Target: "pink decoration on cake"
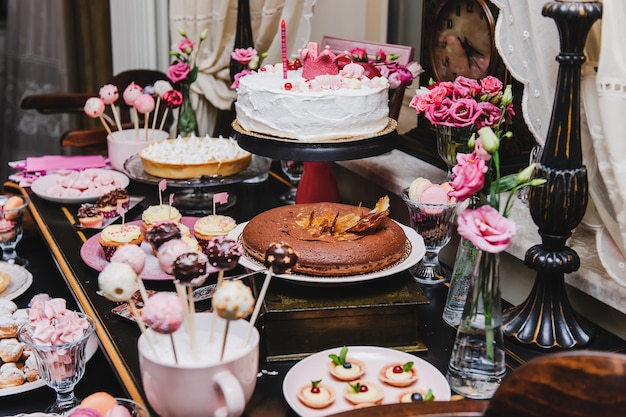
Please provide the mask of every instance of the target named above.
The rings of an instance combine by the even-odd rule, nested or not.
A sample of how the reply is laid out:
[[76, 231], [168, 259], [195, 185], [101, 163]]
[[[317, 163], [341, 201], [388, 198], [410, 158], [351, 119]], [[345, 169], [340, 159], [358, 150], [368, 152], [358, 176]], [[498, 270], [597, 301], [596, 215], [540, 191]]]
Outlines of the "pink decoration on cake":
[[303, 70], [302, 75], [305, 79], [310, 80], [319, 75], [335, 75], [339, 72], [337, 60], [345, 54], [336, 55], [331, 51], [329, 45], [324, 48], [323, 52], [319, 53], [319, 47], [317, 42], [309, 42], [306, 49], [300, 49], [299, 52], [302, 58], [302, 65]]
[[286, 27], [284, 19], [282, 20], [281, 21], [281, 47], [282, 57], [283, 75], [283, 79], [287, 79], [287, 74], [288, 64], [286, 48]]

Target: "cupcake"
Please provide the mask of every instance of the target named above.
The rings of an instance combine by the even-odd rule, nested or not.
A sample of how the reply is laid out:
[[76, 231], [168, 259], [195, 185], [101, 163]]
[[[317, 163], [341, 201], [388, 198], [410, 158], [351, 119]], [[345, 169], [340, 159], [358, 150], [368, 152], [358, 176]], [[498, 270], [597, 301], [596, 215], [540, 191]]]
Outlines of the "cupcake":
[[160, 221], [169, 220], [178, 223], [180, 223], [182, 216], [180, 212], [173, 206], [162, 204], [160, 205], [153, 205], [148, 207], [142, 214], [142, 218], [141, 218], [143, 230], [146, 231], [150, 229], [150, 227]]
[[97, 199], [96, 204], [95, 204], [98, 211], [102, 214], [105, 219], [110, 219], [115, 217], [118, 215], [117, 210], [117, 198], [114, 194], [107, 193]]
[[213, 238], [226, 235], [236, 227], [236, 222], [232, 217], [221, 215], [208, 215], [197, 220], [194, 226], [194, 235], [202, 249], [206, 254], [209, 243]]
[[127, 210], [129, 206], [130, 197], [128, 191], [122, 188], [118, 188], [108, 193], [110, 194], [116, 198], [116, 205], [121, 205], [123, 209]]
[[98, 209], [95, 204], [85, 203], [80, 206], [77, 215], [77, 217], [81, 227], [90, 228], [100, 228], [103, 224], [103, 220], [104, 216]]
[[104, 228], [99, 237], [99, 243], [103, 249], [106, 261], [110, 261], [112, 256], [119, 247], [126, 244], [131, 244], [140, 245], [143, 240], [143, 236], [140, 227], [132, 224], [113, 224], [115, 225], [110, 225]]

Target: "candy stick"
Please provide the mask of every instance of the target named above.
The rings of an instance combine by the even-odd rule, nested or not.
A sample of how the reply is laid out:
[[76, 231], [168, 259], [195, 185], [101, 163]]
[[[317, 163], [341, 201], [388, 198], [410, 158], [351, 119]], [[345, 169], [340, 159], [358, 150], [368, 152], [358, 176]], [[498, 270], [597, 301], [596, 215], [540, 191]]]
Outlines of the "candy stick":
[[283, 74], [283, 78], [287, 80], [287, 71], [288, 63], [287, 59], [286, 42], [286, 30], [285, 19], [281, 20], [281, 48], [282, 58]]
[[142, 88], [134, 82], [131, 82], [126, 88], [123, 94], [123, 98], [127, 106], [132, 107], [133, 111], [133, 120], [134, 122], [135, 138], [137, 142], [139, 139], [139, 126], [138, 113], [136, 108], [134, 104], [136, 100], [142, 93]]
[[250, 288], [245, 285], [240, 281], [224, 281], [221, 286], [217, 288], [213, 298], [214, 312], [214, 318], [218, 315], [226, 321], [220, 355], [220, 361], [223, 360], [229, 329], [230, 321], [244, 318], [253, 310], [254, 300]]
[[134, 119], [134, 123], [135, 137], [136, 141], [139, 141], [139, 116], [136, 107], [133, 106]]
[[[224, 271], [234, 269], [237, 265], [240, 257], [243, 256], [243, 248], [239, 242], [221, 235], [209, 241], [207, 245], [206, 252], [209, 264], [219, 270], [216, 286], [216, 290], [221, 286], [224, 275]], [[216, 325], [216, 316], [214, 315], [212, 319], [209, 342], [212, 343], [214, 339], [214, 332]]]
[[169, 336], [172, 348], [174, 359], [175, 364], [178, 364], [178, 362], [175, 345], [172, 333], [170, 333]]
[[102, 124], [107, 132], [107, 134], [112, 136], [112, 132], [108, 125], [102, 116], [101, 114], [100, 116], [98, 116]]
[[[169, 91], [173, 90], [172, 86], [168, 81], [164, 80], [159, 80], [154, 83], [154, 91], [157, 96], [157, 100], [155, 110], [155, 115], [153, 119], [152, 128], [154, 130], [156, 125], [156, 121], [161, 100], [165, 100], [164, 95]], [[163, 124], [164, 122], [160, 123]]]
[[161, 99], [160, 95], [159, 97], [158, 95], [157, 97], [152, 124], [151, 128], [152, 128], [153, 131], [155, 129], [157, 117], [160, 105]]
[[148, 138], [149, 118], [149, 113], [153, 111], [155, 106], [155, 102], [153, 97], [149, 94], [143, 93], [135, 100], [134, 105], [138, 112], [144, 114], [145, 139], [147, 142]]
[[298, 259], [298, 254], [290, 246], [283, 242], [278, 243], [272, 243], [265, 252], [265, 264], [268, 268], [264, 282], [257, 298], [257, 301], [249, 323], [247, 335], [244, 339], [243, 346], [247, 345], [254, 326], [259, 314], [261, 306], [270, 283], [273, 273], [279, 274], [288, 273], [295, 267]]
[[169, 110], [169, 107], [167, 107], [164, 112], [162, 120], [159, 127], [159, 130], [163, 130], [163, 128], [167, 118]]
[[147, 341], [154, 355], [158, 358], [158, 354], [155, 348], [152, 340], [147, 331], [145, 324], [142, 319], [140, 314], [132, 298], [129, 298], [127, 301], [132, 314], [139, 327], [141, 332], [145, 335]]

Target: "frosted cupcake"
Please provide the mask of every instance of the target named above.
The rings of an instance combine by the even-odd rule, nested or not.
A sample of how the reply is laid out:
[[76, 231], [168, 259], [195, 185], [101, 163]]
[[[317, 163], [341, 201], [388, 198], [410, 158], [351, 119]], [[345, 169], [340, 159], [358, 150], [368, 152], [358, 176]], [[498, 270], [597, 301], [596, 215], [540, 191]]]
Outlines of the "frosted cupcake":
[[99, 237], [99, 242], [104, 252], [105, 258], [108, 262], [120, 245], [131, 244], [140, 245], [143, 240], [143, 236], [140, 227], [132, 224], [113, 224], [115, 225], [110, 225], [104, 228]]
[[198, 219], [194, 225], [194, 235], [204, 253], [206, 254], [209, 243], [213, 238], [226, 235], [236, 227], [236, 222], [232, 217], [221, 215], [209, 215]]

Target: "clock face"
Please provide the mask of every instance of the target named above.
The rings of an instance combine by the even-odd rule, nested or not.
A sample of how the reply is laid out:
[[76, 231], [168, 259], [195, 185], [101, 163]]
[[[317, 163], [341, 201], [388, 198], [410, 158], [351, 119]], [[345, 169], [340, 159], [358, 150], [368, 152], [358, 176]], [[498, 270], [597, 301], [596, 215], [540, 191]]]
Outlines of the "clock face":
[[435, 79], [439, 81], [450, 81], [460, 76], [476, 79], [482, 78], [489, 74], [495, 61], [495, 48], [493, 42], [494, 19], [491, 12], [483, 0], [447, 0], [442, 3], [435, 17], [434, 27], [430, 50], [430, 56]]

